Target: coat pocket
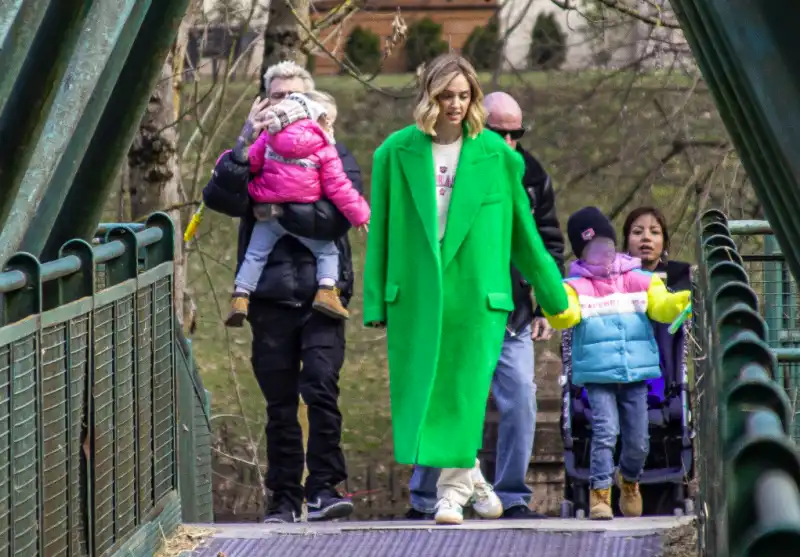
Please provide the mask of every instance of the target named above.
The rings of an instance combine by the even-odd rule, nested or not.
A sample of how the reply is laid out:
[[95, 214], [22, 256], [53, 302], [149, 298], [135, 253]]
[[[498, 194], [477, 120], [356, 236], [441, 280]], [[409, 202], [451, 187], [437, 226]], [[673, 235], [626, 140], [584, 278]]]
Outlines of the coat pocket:
[[395, 284], [391, 283], [387, 283], [385, 289], [384, 302], [388, 303], [392, 303], [396, 302], [398, 296], [399, 290], [399, 286]]
[[515, 308], [513, 299], [509, 293], [494, 292], [487, 295], [488, 307], [493, 310], [511, 312], [513, 312]]

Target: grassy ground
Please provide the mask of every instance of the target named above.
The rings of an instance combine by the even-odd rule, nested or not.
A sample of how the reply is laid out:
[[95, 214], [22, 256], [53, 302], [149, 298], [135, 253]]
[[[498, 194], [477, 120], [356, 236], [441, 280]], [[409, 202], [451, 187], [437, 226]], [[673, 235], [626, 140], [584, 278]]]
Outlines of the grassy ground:
[[[725, 206], [734, 217], [752, 210], [752, 200], [741, 186], [743, 174], [735, 158], [715, 147], [682, 145], [685, 141], [726, 142], [726, 135], [707, 92], [701, 87], [691, 89], [688, 80], [651, 75], [633, 82], [621, 75], [541, 73], [502, 77], [501, 88], [516, 95], [533, 130], [522, 141], [542, 162], [553, 176], [562, 224], [573, 210], [591, 203], [607, 211], [650, 202], [662, 208], [674, 226], [672, 258], [691, 259], [690, 221], [699, 201]], [[206, 387], [211, 391], [215, 424], [224, 432], [220, 450], [244, 457], [261, 445], [265, 405], [250, 368], [250, 330], [228, 331], [221, 324], [227, 310], [235, 266], [237, 221], [210, 212], [201, 226], [196, 247], [189, 260], [189, 288], [198, 305], [198, 328], [194, 338], [195, 352]], [[361, 327], [361, 282], [357, 279], [351, 319], [347, 328], [347, 359], [341, 375], [341, 403], [344, 416], [344, 445], [350, 464], [356, 468], [372, 461], [391, 462], [391, 437], [385, 345], [381, 333]], [[368, 91], [349, 78], [319, 78], [318, 87], [334, 94], [340, 104], [336, 139], [352, 150], [368, 182], [374, 150], [390, 132], [409, 124], [413, 103], [407, 88], [413, 81], [410, 76], [379, 76], [374, 85], [391, 89], [390, 95]], [[233, 105], [248, 85], [233, 83], [222, 102], [221, 130], [208, 148], [208, 158], [199, 165], [202, 187], [217, 153], [231, 144], [247, 113], [249, 102]], [[353, 233], [356, 278], [360, 276], [364, 241]], [[182, 124], [182, 138], [188, 137], [197, 120], [191, 113]], [[190, 182], [194, 161], [184, 161], [184, 177]], [[697, 189], [691, 178], [706, 177]]]

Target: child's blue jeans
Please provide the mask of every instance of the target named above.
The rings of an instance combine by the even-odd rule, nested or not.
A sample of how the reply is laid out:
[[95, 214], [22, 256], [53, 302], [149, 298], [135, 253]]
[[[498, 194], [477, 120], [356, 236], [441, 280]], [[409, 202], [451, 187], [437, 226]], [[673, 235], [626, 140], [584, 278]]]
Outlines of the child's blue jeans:
[[585, 384], [592, 417], [592, 435], [590, 457], [590, 489], [606, 489], [611, 486], [614, 469], [614, 454], [618, 434], [621, 438], [621, 450], [619, 467], [622, 477], [627, 481], [638, 482], [649, 451], [647, 384], [643, 381], [634, 383], [600, 384]]
[[276, 219], [255, 222], [246, 253], [235, 280], [235, 285], [251, 293], [255, 291], [260, 277], [271, 252], [280, 238], [287, 234], [293, 236], [312, 252], [317, 261], [317, 282], [327, 280], [332, 286], [336, 284], [339, 276], [339, 267], [338, 250], [333, 241], [316, 240], [297, 236], [289, 232], [280, 225]]

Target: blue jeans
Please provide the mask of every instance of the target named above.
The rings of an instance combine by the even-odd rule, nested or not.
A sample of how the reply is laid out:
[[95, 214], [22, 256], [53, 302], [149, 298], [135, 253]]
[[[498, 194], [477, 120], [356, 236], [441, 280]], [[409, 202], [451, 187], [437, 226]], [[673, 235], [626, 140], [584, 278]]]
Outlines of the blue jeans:
[[638, 481], [643, 469], [649, 450], [648, 412], [647, 405], [647, 386], [645, 382], [613, 384], [589, 384], [585, 385], [592, 416], [592, 435], [590, 455], [590, 489], [605, 489], [611, 487], [614, 468], [614, 452], [619, 434], [622, 442], [619, 466], [622, 477], [629, 481]]
[[306, 247], [315, 257], [317, 261], [317, 281], [320, 282], [324, 279], [331, 281], [331, 285], [335, 285], [339, 276], [339, 265], [338, 250], [332, 241], [316, 240], [297, 236], [290, 233], [280, 225], [276, 219], [255, 222], [245, 257], [236, 276], [235, 285], [251, 293], [256, 289], [260, 277], [271, 252], [280, 238], [287, 234], [293, 236]]
[[[499, 424], [496, 469], [494, 488], [505, 509], [529, 504], [532, 490], [524, 483], [533, 449], [536, 419], [536, 386], [534, 382], [534, 352], [530, 325], [518, 334], [506, 333], [503, 349], [492, 379], [492, 391], [499, 413]], [[440, 471], [436, 468], [416, 466], [410, 482], [410, 505], [419, 512], [434, 513], [437, 492], [436, 485]]]

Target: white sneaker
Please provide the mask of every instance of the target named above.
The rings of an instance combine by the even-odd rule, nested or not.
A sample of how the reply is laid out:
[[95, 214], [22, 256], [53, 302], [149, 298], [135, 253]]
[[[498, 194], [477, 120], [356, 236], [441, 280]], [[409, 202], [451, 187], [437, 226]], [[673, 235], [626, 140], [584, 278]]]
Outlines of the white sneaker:
[[435, 520], [436, 524], [451, 525], [459, 525], [463, 523], [463, 510], [462, 506], [447, 498], [442, 498], [437, 501], [436, 507]]
[[475, 484], [473, 499], [473, 508], [480, 517], [487, 519], [498, 519], [503, 513], [503, 509], [502, 504], [499, 498], [495, 493], [491, 485], [485, 482]]

